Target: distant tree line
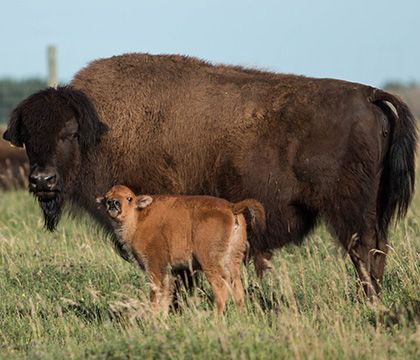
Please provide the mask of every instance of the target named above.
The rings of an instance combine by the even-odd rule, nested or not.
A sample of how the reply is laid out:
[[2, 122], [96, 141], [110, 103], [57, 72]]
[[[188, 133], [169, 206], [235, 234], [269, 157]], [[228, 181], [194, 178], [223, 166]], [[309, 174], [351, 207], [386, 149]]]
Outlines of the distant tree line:
[[[9, 79], [2, 79], [0, 82], [0, 125], [4, 125], [7, 124], [11, 111], [18, 103], [31, 94], [41, 89], [45, 88], [47, 84], [45, 80], [37, 79], [31, 79], [18, 81]], [[420, 85], [415, 83], [406, 85], [396, 82], [385, 84], [384, 90], [388, 91], [397, 95], [407, 102], [417, 119], [420, 119]]]
[[7, 124], [10, 114], [13, 108], [17, 105], [25, 98], [31, 94], [37, 91], [46, 87], [46, 81], [38, 79], [30, 79], [18, 81], [10, 79], [0, 79], [0, 125], [4, 125]]

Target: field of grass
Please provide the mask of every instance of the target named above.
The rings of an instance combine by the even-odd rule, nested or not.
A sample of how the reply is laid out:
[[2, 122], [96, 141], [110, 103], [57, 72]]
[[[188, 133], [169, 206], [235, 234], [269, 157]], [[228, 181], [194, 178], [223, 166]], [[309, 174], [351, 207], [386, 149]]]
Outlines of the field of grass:
[[252, 268], [243, 270], [243, 279], [246, 292], [246, 306], [243, 314], [238, 313], [230, 301], [222, 318], [215, 316], [212, 305], [212, 294], [208, 283], [202, 278], [199, 287], [189, 296], [181, 293], [180, 311], [164, 317], [150, 311], [147, 278], [132, 265], [122, 260], [103, 236], [92, 224], [64, 218], [56, 233], [45, 232], [38, 204], [25, 190], [0, 193], [0, 359], [196, 359], [416, 359], [420, 358], [420, 196], [416, 197], [406, 219], [391, 230], [389, 242], [390, 250], [383, 288], [382, 303], [372, 305], [361, 296], [350, 260], [341, 253], [330, 236], [322, 227], [300, 247], [291, 246], [278, 251], [273, 259], [274, 269], [259, 282]]

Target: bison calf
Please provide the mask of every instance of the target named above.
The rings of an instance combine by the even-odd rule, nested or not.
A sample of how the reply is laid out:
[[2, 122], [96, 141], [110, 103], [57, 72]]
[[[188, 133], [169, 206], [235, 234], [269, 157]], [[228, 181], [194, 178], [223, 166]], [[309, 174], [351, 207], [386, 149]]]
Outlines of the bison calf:
[[243, 260], [247, 242], [246, 223], [242, 213], [248, 208], [252, 219], [251, 224], [254, 231], [263, 231], [265, 227], [265, 214], [263, 206], [256, 200], [250, 199], [234, 204], [223, 199], [206, 196], [199, 196], [141, 195], [137, 196], [127, 187], [120, 185], [114, 187], [102, 198], [97, 200], [105, 205], [118, 240], [133, 262], [146, 271], [150, 282], [150, 298], [155, 307], [160, 307], [166, 313], [169, 308], [169, 297], [171, 284], [169, 268], [177, 269], [203, 270], [212, 288], [217, 309], [219, 313], [223, 312], [230, 289], [234, 302], [241, 308], [243, 303], [244, 292], [240, 276], [240, 266]]

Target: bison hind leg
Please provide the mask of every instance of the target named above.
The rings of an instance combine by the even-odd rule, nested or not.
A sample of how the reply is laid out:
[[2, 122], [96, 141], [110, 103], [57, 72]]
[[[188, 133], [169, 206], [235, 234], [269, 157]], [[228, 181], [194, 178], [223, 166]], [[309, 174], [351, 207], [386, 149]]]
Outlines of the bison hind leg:
[[272, 253], [267, 251], [261, 251], [256, 249], [252, 249], [252, 254], [251, 254], [257, 276], [260, 280], [264, 277], [263, 276], [264, 271], [268, 270], [272, 270], [272, 266], [270, 261], [272, 256]]
[[386, 234], [381, 230], [376, 214], [376, 204], [371, 205], [370, 211], [361, 212], [353, 209], [346, 211], [340, 210], [342, 216], [335, 216], [334, 221], [329, 223], [333, 231], [349, 256], [352, 262], [363, 289], [367, 297], [372, 300], [380, 294], [380, 287], [383, 277], [386, 261], [386, 257], [388, 250]]
[[357, 233], [353, 234], [348, 246], [347, 251], [353, 263], [356, 272], [359, 278], [365, 294], [371, 301], [375, 300], [381, 291], [381, 283], [382, 283], [388, 249], [386, 237], [378, 231], [378, 227], [376, 226], [372, 229], [372, 233], [361, 239]]

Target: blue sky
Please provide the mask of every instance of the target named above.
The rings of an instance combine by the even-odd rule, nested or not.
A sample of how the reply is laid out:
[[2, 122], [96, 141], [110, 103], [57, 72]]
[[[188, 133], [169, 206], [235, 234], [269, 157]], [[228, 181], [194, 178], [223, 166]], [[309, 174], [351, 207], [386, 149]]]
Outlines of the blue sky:
[[56, 45], [58, 74], [60, 82], [67, 83], [76, 72], [93, 60], [127, 52], [170, 53], [190, 55], [215, 63], [225, 63], [317, 77], [328, 77], [363, 83], [379, 87], [391, 81], [398, 81], [403, 83], [420, 82], [420, 0], [354, 0], [350, 1], [316, 0], [231, 0], [151, 0], [147, 1], [123, 0], [114, 1], [100, 0], [74, 0], [70, 1], [48, 0], [15, 0], [3, 2], [0, 8], [0, 78], [24, 79], [30, 77], [47, 77], [47, 46]]

